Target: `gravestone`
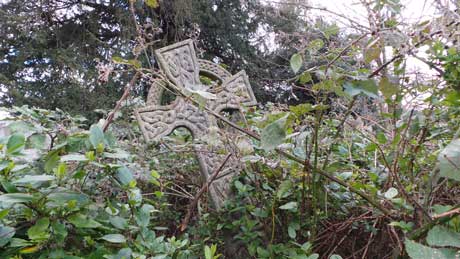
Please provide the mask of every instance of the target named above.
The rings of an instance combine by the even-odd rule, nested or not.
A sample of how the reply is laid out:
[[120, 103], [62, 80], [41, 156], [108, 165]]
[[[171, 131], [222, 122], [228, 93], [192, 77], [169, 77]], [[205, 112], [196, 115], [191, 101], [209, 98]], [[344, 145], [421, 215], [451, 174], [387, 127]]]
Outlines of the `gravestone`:
[[[215, 63], [197, 58], [192, 40], [186, 40], [154, 51], [160, 68], [168, 80], [154, 79], [147, 97], [146, 107], [135, 110], [135, 114], [146, 142], [156, 141], [168, 135], [178, 127], [185, 127], [190, 131], [194, 139], [198, 140], [209, 134], [218, 134], [217, 138], [224, 138], [219, 131], [214, 131], [218, 126], [216, 117], [178, 95], [171, 104], [162, 105], [162, 98], [170, 83], [186, 92], [201, 91], [212, 92], [213, 97], [205, 102], [206, 107], [217, 113], [230, 110], [241, 111], [242, 106], [256, 105], [257, 103], [245, 72], [241, 71], [233, 75]], [[223, 142], [214, 145], [198, 144], [194, 146], [204, 183], [208, 180], [216, 168], [220, 166], [227, 154], [233, 151], [231, 146]], [[238, 160], [238, 156], [232, 156], [220, 172], [217, 178], [210, 186], [208, 190], [213, 203], [217, 209], [221, 208], [224, 202], [228, 197], [230, 188], [229, 183], [233, 177], [242, 170], [242, 164]], [[209, 88], [200, 82], [200, 74], [218, 82], [218, 86]]]

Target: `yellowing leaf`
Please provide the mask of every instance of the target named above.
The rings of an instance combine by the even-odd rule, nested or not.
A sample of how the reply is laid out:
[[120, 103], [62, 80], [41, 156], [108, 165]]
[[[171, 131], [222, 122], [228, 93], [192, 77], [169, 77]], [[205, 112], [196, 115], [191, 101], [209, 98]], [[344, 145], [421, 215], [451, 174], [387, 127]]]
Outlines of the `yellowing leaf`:
[[40, 246], [38, 245], [33, 246], [24, 248], [19, 251], [22, 254], [29, 254], [37, 252], [39, 249], [40, 251]]
[[147, 6], [149, 6], [151, 8], [157, 8], [159, 5], [157, 0], [146, 0], [145, 2]]

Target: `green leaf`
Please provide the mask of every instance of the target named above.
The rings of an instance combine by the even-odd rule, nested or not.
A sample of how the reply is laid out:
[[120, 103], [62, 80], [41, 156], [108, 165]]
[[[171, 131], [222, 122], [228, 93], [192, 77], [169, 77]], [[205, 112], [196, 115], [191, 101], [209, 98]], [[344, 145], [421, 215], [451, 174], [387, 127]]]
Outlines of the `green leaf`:
[[42, 149], [46, 148], [46, 144], [45, 146], [46, 140], [46, 135], [42, 134], [34, 134], [30, 136], [29, 136], [27, 140], [26, 147], [29, 148], [38, 149]]
[[81, 162], [84, 161], [88, 161], [88, 159], [85, 155], [79, 154], [69, 154], [61, 157], [60, 159], [62, 162], [75, 161]]
[[286, 136], [285, 127], [287, 119], [289, 115], [288, 113], [287, 115], [273, 122], [268, 125], [263, 129], [262, 128], [261, 139], [261, 148], [265, 150], [265, 151], [269, 151], [275, 149], [276, 147], [284, 142]]
[[371, 47], [365, 52], [365, 56], [364, 59], [366, 64], [369, 64], [370, 62], [379, 58], [381, 53], [381, 49], [377, 47]]
[[213, 259], [211, 249], [209, 246], [205, 245], [204, 250], [205, 255], [205, 259]]
[[387, 199], [391, 199], [397, 196], [398, 194], [398, 190], [396, 188], [392, 187], [390, 188], [384, 193], [384, 197]]
[[26, 175], [21, 178], [12, 182], [16, 185], [19, 185], [34, 184], [38, 183], [51, 181], [55, 179], [55, 177], [51, 175]]
[[157, 0], [146, 0], [145, 3], [145, 4], [151, 8], [157, 8], [159, 5]]
[[426, 240], [428, 244], [432, 246], [451, 247], [455, 247], [460, 248], [460, 233], [454, 232], [450, 230], [445, 227], [439, 226], [434, 226], [428, 233]]
[[346, 93], [351, 96], [355, 96], [361, 94], [363, 94], [367, 96], [372, 98], [379, 99], [378, 92], [378, 88], [374, 81], [372, 80], [356, 80], [352, 81], [349, 81], [344, 84], [345, 92]]
[[15, 229], [11, 227], [7, 226], [4, 226], [0, 225], [0, 247], [2, 247], [9, 243], [12, 238], [15, 234]]
[[69, 191], [67, 192], [63, 191], [65, 192], [56, 192], [50, 193], [47, 197], [47, 199], [56, 203], [60, 204], [64, 204], [68, 202], [73, 200], [76, 201], [81, 204], [89, 201], [89, 198], [84, 194]]
[[298, 206], [297, 202], [289, 202], [279, 207], [279, 209], [286, 210], [296, 211]]
[[131, 172], [126, 166], [119, 167], [115, 175], [116, 179], [123, 185], [128, 185], [132, 180], [133, 182], [134, 178]]
[[48, 229], [50, 223], [49, 218], [45, 217], [38, 220], [37, 221], [34, 226], [30, 227], [27, 232], [28, 236], [31, 240], [38, 241], [40, 241], [47, 240], [50, 236]]
[[447, 178], [455, 180], [460, 181], [460, 139], [455, 139], [441, 151], [438, 157], [440, 173], [441, 176]]
[[8, 209], [3, 209], [5, 210], [0, 210], [0, 220], [7, 216], [10, 210]]
[[296, 73], [300, 70], [301, 66], [302, 66], [303, 60], [302, 56], [298, 53], [292, 55], [290, 61], [290, 65], [292, 70]]
[[399, 90], [399, 87], [391, 82], [390, 81], [387, 77], [384, 77], [380, 80], [379, 85], [379, 89], [382, 93], [385, 98], [388, 99], [392, 97], [393, 95], [398, 94]]
[[109, 242], [114, 243], [125, 243], [126, 241], [125, 237], [123, 235], [119, 234], [107, 234], [100, 238], [102, 239]]
[[11, 183], [11, 182], [4, 180], [0, 180], [0, 183], [4, 189], [7, 193], [15, 193], [19, 192], [19, 191], [16, 186]]
[[328, 258], [331, 259], [343, 259], [340, 255], [335, 254], [333, 255], [332, 255]]
[[33, 196], [29, 194], [21, 193], [13, 193], [9, 194], [6, 194], [0, 195], [0, 202], [3, 203], [12, 203], [10, 204], [19, 203], [24, 203], [29, 202], [33, 200]]
[[119, 216], [114, 216], [109, 219], [109, 220], [112, 225], [117, 228], [122, 230], [127, 228], [128, 224], [128, 220]]
[[299, 80], [298, 80], [300, 84], [305, 84], [313, 80], [312, 79], [312, 78], [310, 73], [306, 71], [304, 72], [300, 75]]
[[11, 155], [20, 152], [24, 148], [25, 144], [25, 138], [23, 134], [14, 134], [9, 137], [7, 144], [7, 154]]
[[68, 232], [65, 225], [59, 222], [52, 222], [51, 225], [54, 234], [57, 238], [59, 242], [64, 242], [64, 241], [68, 234]]
[[104, 144], [104, 134], [101, 128], [97, 125], [92, 125], [90, 129], [90, 133], [89, 140], [93, 147], [96, 148], [97, 148], [100, 143]]
[[54, 168], [58, 165], [60, 158], [58, 152], [54, 151], [52, 152], [51, 152], [47, 155], [44, 168], [45, 168], [45, 172], [50, 173], [52, 172]]
[[288, 234], [290, 238], [295, 239], [296, 237], [296, 232], [299, 228], [299, 224], [297, 223], [290, 223], [288, 227]]
[[78, 214], [71, 215], [68, 219], [68, 221], [78, 228], [97, 228], [103, 225], [100, 224], [100, 223], [92, 219], [89, 219], [85, 216], [81, 214], [77, 213]]
[[406, 251], [411, 258], [414, 259], [448, 259], [440, 250], [426, 246], [417, 243], [411, 240], [406, 239], [405, 243]]

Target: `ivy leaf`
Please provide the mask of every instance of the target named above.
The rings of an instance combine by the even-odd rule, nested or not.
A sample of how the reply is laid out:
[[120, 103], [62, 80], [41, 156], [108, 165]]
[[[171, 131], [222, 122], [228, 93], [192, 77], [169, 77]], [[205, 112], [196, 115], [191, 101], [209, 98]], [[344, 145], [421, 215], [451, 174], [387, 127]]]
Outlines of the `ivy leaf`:
[[290, 65], [292, 70], [296, 73], [300, 70], [301, 66], [302, 66], [303, 60], [302, 56], [298, 53], [292, 55], [290, 61]]
[[101, 239], [102, 239], [109, 242], [114, 243], [125, 243], [126, 241], [125, 237], [123, 235], [119, 234], [106, 234], [108, 235], [104, 235]]
[[262, 130], [261, 137], [261, 148], [265, 150], [265, 151], [269, 151], [275, 149], [276, 147], [284, 142], [286, 136], [285, 127], [287, 119], [287, 117], [290, 115], [288, 114], [273, 122], [268, 125]]
[[428, 232], [428, 234], [426, 240], [429, 245], [434, 246], [451, 247], [455, 247], [460, 248], [460, 233], [457, 233], [450, 230], [444, 227], [440, 226], [436, 226]]
[[7, 145], [7, 154], [10, 155], [15, 154], [19, 152], [24, 148], [25, 144], [25, 138], [23, 134], [12, 134], [8, 140]]
[[460, 181], [460, 139], [455, 139], [441, 151], [438, 157], [440, 173], [441, 176], [447, 178], [455, 180]]

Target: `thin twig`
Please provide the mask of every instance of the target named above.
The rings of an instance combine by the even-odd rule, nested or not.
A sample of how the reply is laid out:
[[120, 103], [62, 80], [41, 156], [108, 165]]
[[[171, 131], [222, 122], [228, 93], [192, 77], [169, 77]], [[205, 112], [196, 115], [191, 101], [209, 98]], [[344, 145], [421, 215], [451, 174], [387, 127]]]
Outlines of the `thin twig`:
[[102, 129], [105, 133], [109, 126], [112, 122], [117, 111], [121, 108], [122, 102], [126, 100], [128, 97], [131, 91], [137, 80], [141, 74], [140, 72], [136, 72], [136, 73], [132, 78], [128, 84], [126, 86], [123, 94], [121, 98], [117, 101], [116, 105], [112, 111], [109, 114], [106, 119]]
[[195, 196], [193, 200], [190, 204], [187, 211], [186, 215], [182, 222], [180, 229], [181, 232], [185, 231], [187, 227], [191, 217], [193, 211], [196, 207], [200, 198], [203, 194], [203, 193], [207, 191], [212, 182], [214, 181], [229, 159], [232, 155], [230, 152], [225, 158], [218, 168], [215, 170], [208, 180], [202, 187]]

